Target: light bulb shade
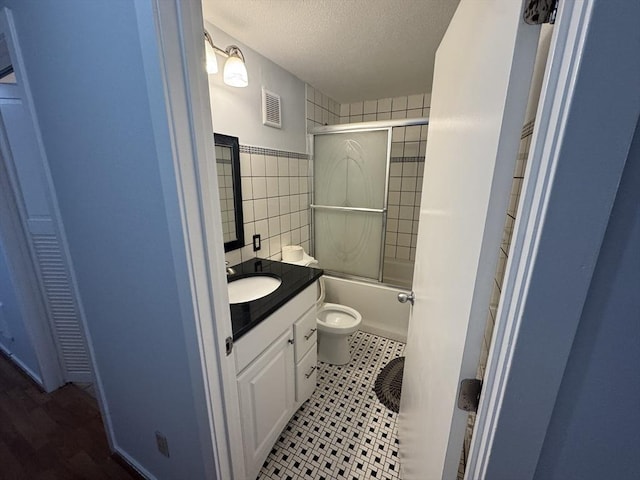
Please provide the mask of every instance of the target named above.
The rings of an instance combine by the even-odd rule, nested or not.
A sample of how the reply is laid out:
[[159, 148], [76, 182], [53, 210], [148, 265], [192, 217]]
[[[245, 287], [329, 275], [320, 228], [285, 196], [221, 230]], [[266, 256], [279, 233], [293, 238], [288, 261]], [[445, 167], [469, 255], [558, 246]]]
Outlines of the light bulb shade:
[[245, 64], [241, 57], [232, 49], [229, 53], [229, 57], [225, 63], [224, 70], [224, 83], [230, 86], [237, 87], [246, 87], [248, 84], [248, 76]]
[[208, 42], [205, 42], [206, 64], [206, 70], [208, 74], [214, 74], [218, 73], [218, 68], [216, 56], [214, 50]]

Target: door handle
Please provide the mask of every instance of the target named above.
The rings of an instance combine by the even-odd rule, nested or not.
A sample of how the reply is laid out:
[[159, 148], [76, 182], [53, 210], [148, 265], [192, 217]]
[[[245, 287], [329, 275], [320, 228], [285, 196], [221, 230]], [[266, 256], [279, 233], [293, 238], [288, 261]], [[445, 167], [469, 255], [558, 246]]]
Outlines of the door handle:
[[309, 340], [314, 333], [315, 331], [316, 333], [316, 328], [312, 328], [307, 335], [304, 336], [304, 338], [307, 342]]
[[413, 291], [409, 293], [402, 292], [398, 293], [397, 298], [400, 303], [404, 303], [408, 302], [412, 305], [414, 304], [415, 296]]

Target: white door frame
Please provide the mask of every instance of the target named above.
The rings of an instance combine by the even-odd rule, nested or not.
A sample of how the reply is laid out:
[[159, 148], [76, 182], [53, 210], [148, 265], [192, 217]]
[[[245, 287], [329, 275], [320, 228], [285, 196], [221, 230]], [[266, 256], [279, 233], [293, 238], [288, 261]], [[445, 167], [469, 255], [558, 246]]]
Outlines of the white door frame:
[[[208, 478], [245, 479], [238, 394], [236, 389], [235, 355], [225, 356], [225, 339], [233, 334], [228, 299], [221, 221], [208, 86], [205, 70], [204, 29], [201, 0], [135, 0], [138, 27], [152, 113], [155, 140], [159, 151], [165, 151], [169, 144], [174, 158], [159, 160], [168, 220], [172, 228], [172, 250], [183, 312], [183, 322], [195, 399], [206, 397], [206, 404], [195, 406], [199, 420], [201, 445], [211, 447], [211, 452], [203, 452]], [[167, 116], [169, 125], [156, 121]], [[165, 98], [165, 104], [158, 104], [157, 98]], [[156, 68], [159, 59], [160, 71]]]
[[[502, 297], [513, 299], [500, 305], [472, 449], [467, 468], [467, 478], [533, 478], [555, 399], [623, 167], [639, 108], [637, 84], [624, 76], [639, 69], [633, 42], [623, 41], [636, 30], [633, 22], [620, 22], [615, 9], [637, 7], [613, 6], [607, 11], [603, 1], [589, 0], [582, 2], [561, 2], [541, 98], [529, 165]], [[172, 166], [161, 165], [161, 169], [174, 168], [178, 186], [167, 171], [166, 193], [169, 219], [180, 222], [186, 251], [182, 239], [176, 239], [173, 252], [176, 259], [187, 257], [188, 267], [183, 301], [191, 303], [196, 314], [196, 325], [183, 325], [193, 352], [191, 363], [193, 379], [207, 388], [207, 423], [200, 434], [214, 437], [217, 478], [244, 478], [234, 359], [225, 355], [224, 339], [231, 334], [220, 219], [215, 173], [211, 119], [204, 65], [201, 1], [136, 0], [140, 29], [149, 27], [143, 14], [152, 8], [158, 45], [142, 45], [143, 58], [160, 55], [163, 84], [174, 155]], [[595, 116], [587, 121], [609, 122], [622, 128], [601, 131], [598, 139], [571, 136], [585, 132], [584, 112]], [[619, 56], [600, 48], [583, 58], [585, 43], [607, 42], [607, 29], [617, 31], [614, 40]], [[544, 301], [539, 294], [567, 291], [567, 284], [572, 286], [560, 305]], [[571, 235], [567, 235], [566, 201], [572, 209]], [[158, 89], [153, 79], [156, 72], [148, 72], [149, 90]], [[516, 434], [518, 461], [513, 461], [511, 448]], [[525, 411], [518, 408], [523, 395], [529, 395]], [[587, 25], [594, 9], [600, 12], [592, 25]], [[560, 307], [567, 322], [556, 322]], [[586, 182], [587, 188], [571, 189], [578, 182]], [[565, 267], [558, 272], [558, 252]], [[179, 209], [172, 207], [177, 189]], [[616, 87], [602, 85], [616, 78]], [[539, 355], [541, 342], [545, 346], [544, 355]], [[609, 161], [601, 161], [604, 150]], [[527, 374], [515, 376], [517, 369]]]
[[598, 0], [587, 0], [579, 2], [561, 1], [540, 98], [524, 184], [486, 371], [484, 389], [479, 408], [465, 478], [533, 478], [572, 345], [640, 111], [640, 63], [634, 38], [637, 28], [634, 20], [640, 16], [640, 6], [634, 1], [623, 7]]

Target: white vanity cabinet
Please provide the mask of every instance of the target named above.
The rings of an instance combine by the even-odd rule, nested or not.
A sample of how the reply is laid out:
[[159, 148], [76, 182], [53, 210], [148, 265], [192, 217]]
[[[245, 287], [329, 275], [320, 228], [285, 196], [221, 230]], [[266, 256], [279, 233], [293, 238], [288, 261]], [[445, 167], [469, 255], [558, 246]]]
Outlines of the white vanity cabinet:
[[289, 301], [234, 343], [234, 350], [236, 359], [237, 379], [241, 418], [244, 454], [247, 478], [252, 479], [256, 478], [262, 465], [283, 429], [300, 405], [310, 397], [316, 385], [317, 340], [315, 303], [317, 288], [315, 282]]

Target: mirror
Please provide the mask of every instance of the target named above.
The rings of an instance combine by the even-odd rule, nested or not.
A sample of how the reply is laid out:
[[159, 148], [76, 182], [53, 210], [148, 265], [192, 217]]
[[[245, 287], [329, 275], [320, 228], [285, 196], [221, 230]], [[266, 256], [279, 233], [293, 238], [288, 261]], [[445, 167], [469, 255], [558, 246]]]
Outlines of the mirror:
[[224, 245], [225, 252], [244, 247], [244, 235], [240, 175], [239, 143], [237, 137], [214, 133], [215, 152], [222, 222]]
[[8, 44], [7, 43], [6, 38], [0, 38], [0, 83], [16, 84], [16, 76], [12, 64], [12, 62]]

